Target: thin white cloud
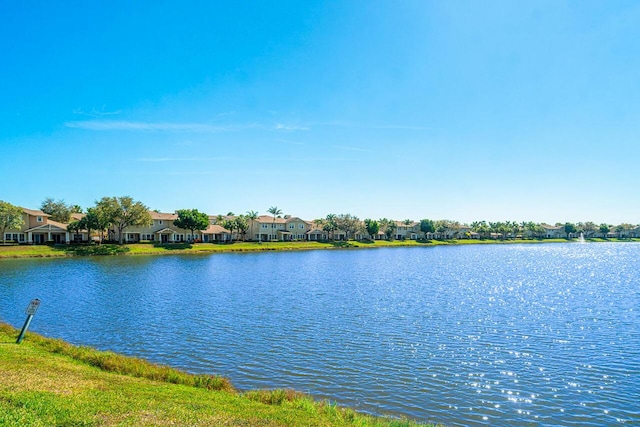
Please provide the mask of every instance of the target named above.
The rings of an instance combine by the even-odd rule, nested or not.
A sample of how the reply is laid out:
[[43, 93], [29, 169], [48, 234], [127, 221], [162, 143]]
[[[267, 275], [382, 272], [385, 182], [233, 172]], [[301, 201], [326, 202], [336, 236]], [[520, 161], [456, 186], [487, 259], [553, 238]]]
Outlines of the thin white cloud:
[[386, 129], [409, 130], [432, 130], [436, 128], [422, 126], [408, 125], [386, 124], [376, 125], [360, 124], [351, 122], [333, 121], [330, 122], [323, 122], [317, 123], [318, 125], [338, 127], [354, 128], [371, 129]]
[[87, 112], [80, 108], [77, 109], [73, 111], [74, 114], [87, 116], [94, 117], [99, 117], [112, 116], [120, 114], [123, 110], [109, 111], [105, 111], [104, 109], [98, 110], [94, 108], [89, 112]]
[[275, 130], [284, 131], [306, 131], [310, 129], [309, 127], [297, 125], [290, 125], [278, 123], [274, 127]]
[[304, 126], [279, 123], [271, 126], [266, 126], [253, 123], [245, 124], [223, 125], [217, 125], [205, 123], [152, 122], [115, 120], [82, 120], [80, 121], [69, 121], [64, 124], [67, 128], [80, 129], [94, 131], [172, 131], [213, 133], [220, 132], [229, 132], [247, 129], [260, 129], [291, 132], [294, 131], [305, 131], [310, 129]]
[[209, 124], [195, 123], [150, 122], [120, 121], [106, 120], [88, 120], [84, 121], [70, 121], [65, 123], [65, 126], [70, 128], [97, 131], [179, 131], [202, 132], [215, 132], [232, 131], [236, 127], [226, 126], [218, 126]]

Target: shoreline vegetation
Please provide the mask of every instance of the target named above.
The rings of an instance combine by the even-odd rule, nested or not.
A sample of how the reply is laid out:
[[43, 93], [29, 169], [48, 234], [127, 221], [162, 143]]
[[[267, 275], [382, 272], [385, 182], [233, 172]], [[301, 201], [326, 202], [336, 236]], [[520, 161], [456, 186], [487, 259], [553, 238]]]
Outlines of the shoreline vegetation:
[[0, 425], [12, 426], [37, 425], [72, 425], [83, 426], [106, 425], [249, 425], [272, 426], [367, 426], [394, 427], [430, 426], [434, 424], [421, 424], [407, 419], [363, 414], [327, 401], [316, 401], [304, 394], [291, 390], [255, 390], [241, 392], [235, 389], [227, 379], [215, 376], [189, 374], [169, 367], [152, 364], [144, 360], [72, 345], [61, 340], [48, 338], [29, 332], [20, 345], [14, 343], [19, 330], [0, 321]]
[[[196, 243], [180, 243], [158, 244], [147, 243], [125, 244], [96, 244], [88, 245], [84, 244], [38, 245], [0, 245], [0, 259], [14, 258], [45, 258], [112, 255], [152, 255], [175, 254], [201, 254], [247, 252], [346, 249], [378, 248], [391, 247], [429, 247], [446, 245], [450, 246], [476, 244], [511, 244], [556, 243], [579, 242], [579, 240], [562, 238], [546, 239], [508, 239], [504, 240], [486, 239], [431, 240], [353, 241], [304, 241], [270, 242]], [[640, 238], [628, 238], [624, 239], [614, 238], [609, 239], [597, 238], [584, 239], [585, 242], [640, 242]]]

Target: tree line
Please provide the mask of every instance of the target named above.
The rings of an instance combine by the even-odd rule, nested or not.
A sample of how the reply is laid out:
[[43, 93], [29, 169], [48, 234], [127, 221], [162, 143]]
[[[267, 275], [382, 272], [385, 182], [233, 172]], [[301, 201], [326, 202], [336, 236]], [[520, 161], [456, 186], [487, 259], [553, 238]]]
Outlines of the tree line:
[[[105, 234], [111, 229], [117, 231], [118, 241], [122, 245], [125, 230], [130, 227], [152, 225], [152, 218], [146, 205], [128, 196], [121, 197], [104, 197], [96, 201], [94, 205], [84, 210], [78, 205], [73, 205], [49, 197], [44, 200], [40, 207], [41, 211], [49, 215], [51, 220], [66, 224], [68, 232], [77, 233], [81, 230], [86, 230], [90, 236], [93, 231], [100, 233], [100, 242], [105, 241]], [[388, 239], [393, 239], [397, 232], [398, 222], [386, 218], [361, 220], [356, 216], [348, 214], [331, 214], [313, 221], [316, 228], [325, 232], [330, 240], [335, 240], [336, 232], [341, 232], [346, 240], [353, 239], [356, 234], [367, 234], [374, 237], [381, 233]], [[217, 215], [211, 222], [208, 215], [195, 209], [180, 209], [175, 212], [178, 217], [173, 221], [176, 227], [191, 231], [192, 236], [198, 231], [206, 230], [211, 223], [219, 225], [233, 234], [240, 235], [245, 241], [247, 232], [254, 236], [254, 226], [259, 215], [257, 211], [248, 211], [244, 214], [239, 215], [229, 212], [225, 215]], [[496, 237], [501, 238], [514, 237], [525, 234], [539, 238], [545, 237], [547, 230], [539, 223], [510, 221], [498, 222], [474, 221], [468, 227], [482, 238]], [[638, 226], [626, 223], [615, 226], [605, 223], [598, 224], [589, 221], [574, 223], [555, 223], [568, 235], [583, 234], [585, 238], [593, 237], [598, 231], [604, 235], [612, 231], [623, 235]], [[461, 238], [461, 225], [458, 221], [422, 219], [418, 222], [420, 232], [427, 234], [436, 233], [447, 238]], [[0, 229], [4, 243], [6, 230], [18, 229], [23, 225], [22, 208], [0, 200]], [[279, 207], [273, 206], [266, 210], [273, 218], [273, 226], [277, 218], [289, 218]], [[414, 220], [407, 219], [399, 222], [408, 227], [414, 224]]]

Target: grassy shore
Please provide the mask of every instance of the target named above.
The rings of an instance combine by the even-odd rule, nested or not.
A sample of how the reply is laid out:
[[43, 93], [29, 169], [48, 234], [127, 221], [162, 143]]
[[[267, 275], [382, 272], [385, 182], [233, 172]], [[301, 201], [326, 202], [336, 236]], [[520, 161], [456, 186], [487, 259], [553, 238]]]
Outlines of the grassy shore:
[[[304, 241], [294, 242], [238, 242], [223, 244], [200, 243], [196, 244], [132, 244], [118, 245], [114, 244], [92, 245], [56, 245], [52, 246], [38, 245], [16, 245], [0, 246], [0, 259], [5, 258], [67, 257], [74, 256], [113, 255], [152, 255], [186, 253], [194, 254], [203, 253], [278, 251], [336, 249], [374, 248], [389, 247], [425, 247], [441, 245], [495, 244], [575, 242], [575, 239], [538, 239], [492, 240], [462, 239], [441, 241], [437, 240], [423, 241], [406, 240], [382, 241], [369, 242], [365, 241], [313, 242]], [[589, 239], [588, 242], [619, 242], [640, 241], [640, 239]]]
[[382, 426], [394, 427], [423, 425], [407, 420], [373, 417], [325, 402], [317, 402], [302, 394], [287, 390], [237, 392], [225, 378], [191, 374], [108, 352], [102, 352], [29, 333], [20, 345], [14, 344], [18, 331], [10, 326], [0, 323], [0, 425], [5, 426], [72, 426], [152, 426], [171, 425], [210, 426], [214, 425], [241, 426]]

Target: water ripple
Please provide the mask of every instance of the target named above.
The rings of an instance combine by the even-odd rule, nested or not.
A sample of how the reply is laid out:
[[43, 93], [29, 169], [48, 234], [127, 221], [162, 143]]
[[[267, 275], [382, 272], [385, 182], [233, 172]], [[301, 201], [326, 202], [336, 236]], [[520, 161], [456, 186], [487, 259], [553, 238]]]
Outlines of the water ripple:
[[[0, 272], [0, 299], [5, 320], [19, 326], [25, 301], [36, 295], [44, 301], [32, 328], [73, 342], [140, 356], [195, 372], [227, 375], [240, 388], [290, 387], [372, 413], [401, 415], [453, 425], [607, 425], [640, 423], [637, 401], [640, 394], [639, 268], [640, 244], [619, 244], [483, 246], [359, 251], [216, 255], [210, 256], [125, 257], [61, 260], [4, 260]], [[4, 309], [18, 305], [17, 314]]]

